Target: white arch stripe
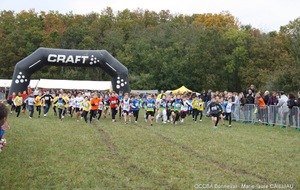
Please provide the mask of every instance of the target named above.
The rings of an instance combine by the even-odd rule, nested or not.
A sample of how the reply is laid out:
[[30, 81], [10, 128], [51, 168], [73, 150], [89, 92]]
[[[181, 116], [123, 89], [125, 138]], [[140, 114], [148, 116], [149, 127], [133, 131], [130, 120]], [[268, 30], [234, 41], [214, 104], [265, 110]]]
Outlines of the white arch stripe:
[[34, 66], [40, 62], [42, 60], [38, 60], [38, 61], [28, 67], [30, 68]]
[[107, 67], [108, 66], [116, 72], [116, 69], [114, 68], [106, 62]]

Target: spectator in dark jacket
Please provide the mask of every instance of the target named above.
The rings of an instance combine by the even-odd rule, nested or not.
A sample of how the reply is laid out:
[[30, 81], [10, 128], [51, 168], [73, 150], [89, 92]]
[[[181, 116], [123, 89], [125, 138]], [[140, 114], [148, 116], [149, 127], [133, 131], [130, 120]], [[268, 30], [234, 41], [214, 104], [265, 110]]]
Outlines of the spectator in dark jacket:
[[251, 84], [249, 88], [245, 91], [245, 97], [248, 93], [250, 89], [251, 90], [253, 94], [254, 97], [256, 93], [255, 86], [256, 85]]
[[255, 100], [255, 98], [254, 94], [251, 89], [249, 89], [247, 94], [246, 95], [246, 104], [254, 104]]
[[274, 90], [272, 93], [272, 96], [270, 96], [268, 101], [267, 104], [268, 106], [272, 105], [276, 105], [275, 106], [278, 104], [278, 99], [276, 95], [276, 93]]
[[269, 97], [269, 92], [267, 89], [264, 93], [263, 99], [266, 105], [267, 105], [268, 101], [270, 96]]
[[246, 123], [250, 123], [254, 120], [253, 116], [254, 106], [255, 98], [253, 93], [251, 89], [249, 89], [245, 99], [246, 99], [246, 103], [244, 108], [245, 110], [245, 121]]
[[271, 125], [272, 123], [274, 127], [276, 122], [276, 117], [278, 113], [278, 108], [277, 103], [278, 105], [278, 99], [276, 95], [277, 95], [275, 91], [273, 91], [271, 96], [270, 96], [268, 101], [267, 104], [269, 108], [270, 116], [269, 121]]
[[296, 101], [296, 104], [299, 108], [300, 106], [300, 90], [298, 93], [298, 97]]
[[290, 93], [288, 96], [287, 107], [288, 105], [289, 111], [289, 126], [293, 126], [294, 124], [293, 119], [295, 119], [296, 127], [298, 126], [298, 113], [297, 115], [298, 110], [295, 108], [294, 108], [296, 105], [295, 97], [294, 95]]
[[245, 97], [244, 96], [243, 92], [241, 92], [240, 94], [239, 92], [239, 97], [240, 105], [243, 106], [245, 105], [246, 101]]
[[207, 94], [205, 90], [202, 90], [201, 94], [200, 95], [201, 99], [202, 97], [203, 102], [206, 102], [207, 100]]

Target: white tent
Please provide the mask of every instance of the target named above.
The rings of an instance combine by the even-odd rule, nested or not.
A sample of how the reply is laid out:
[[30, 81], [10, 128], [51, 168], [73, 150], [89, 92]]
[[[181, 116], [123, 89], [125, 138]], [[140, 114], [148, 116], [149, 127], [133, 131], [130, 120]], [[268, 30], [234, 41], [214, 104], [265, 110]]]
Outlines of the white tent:
[[[8, 79], [0, 79], [0, 87], [10, 87], [11, 85], [12, 80]], [[30, 80], [30, 84], [28, 85], [32, 88], [35, 88], [37, 85], [39, 81], [40, 80]]]
[[134, 93], [147, 94], [154, 94], [158, 93], [158, 90], [131, 90], [131, 93], [136, 94]]
[[30, 82], [29, 86], [32, 88], [36, 88], [36, 87], [38, 84], [40, 80], [30, 80]]
[[46, 79], [40, 79], [40, 80], [37, 86], [38, 88], [57, 89], [71, 89], [90, 90], [111, 90], [112, 88], [112, 86], [111, 81], [90, 81], [70, 80], [64, 80]]
[[172, 90], [168, 90], [164, 93], [168, 94], [172, 93]]
[[[38, 80], [30, 80], [30, 82], [29, 86], [32, 88], [36, 88], [36, 87], [40, 88], [57, 89], [73, 89], [92, 90], [111, 90], [112, 86], [111, 81], [90, 81], [70, 80], [64, 80], [46, 79], [42, 79]], [[0, 79], [0, 87], [10, 87], [11, 85], [12, 80], [6, 79]]]
[[4, 79], [0, 79], [0, 87], [10, 87], [11, 85], [11, 80]]

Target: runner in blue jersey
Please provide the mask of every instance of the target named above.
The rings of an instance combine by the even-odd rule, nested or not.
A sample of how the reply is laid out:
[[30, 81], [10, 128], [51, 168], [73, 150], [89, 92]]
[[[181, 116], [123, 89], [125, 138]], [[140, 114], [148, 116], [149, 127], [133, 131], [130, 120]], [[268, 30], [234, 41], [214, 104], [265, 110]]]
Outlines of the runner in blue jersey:
[[106, 93], [104, 96], [103, 102], [104, 102], [103, 114], [104, 120], [106, 118], [108, 110], [109, 110], [109, 105], [110, 105], [108, 101], [109, 97], [108, 93], [107, 95]]
[[139, 94], [135, 95], [135, 97], [132, 102], [132, 105], [133, 115], [135, 119], [135, 122], [136, 124], [138, 119], [140, 107], [141, 105], [141, 101], [139, 95], [137, 95]]
[[156, 103], [154, 99], [153, 100], [153, 95], [151, 96], [152, 95], [148, 95], [147, 98], [146, 102], [145, 100], [146, 114], [146, 118], [147, 120], [147, 117], [150, 122], [151, 127], [153, 125], [153, 121], [155, 112], [155, 103]]
[[178, 94], [172, 103], [172, 109], [173, 107], [172, 114], [173, 124], [175, 125], [179, 119], [181, 111], [181, 107], [183, 104], [182, 99], [181, 101], [181, 96], [179, 95]]

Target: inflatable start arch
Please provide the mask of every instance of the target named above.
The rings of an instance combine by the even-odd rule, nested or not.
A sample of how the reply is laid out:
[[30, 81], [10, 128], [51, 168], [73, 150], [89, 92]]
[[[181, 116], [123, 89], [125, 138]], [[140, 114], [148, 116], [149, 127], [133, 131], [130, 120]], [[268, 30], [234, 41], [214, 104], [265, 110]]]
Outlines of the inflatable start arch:
[[60, 49], [44, 48], [40, 48], [16, 64], [14, 72], [11, 86], [9, 94], [21, 92], [27, 89], [32, 74], [41, 68], [46, 65], [53, 66], [66, 66], [89, 67], [100, 67], [112, 77], [113, 90], [118, 93], [119, 91], [126, 92], [130, 92], [130, 88], [128, 78], [128, 69], [121, 63], [105, 50], [72, 50]]

